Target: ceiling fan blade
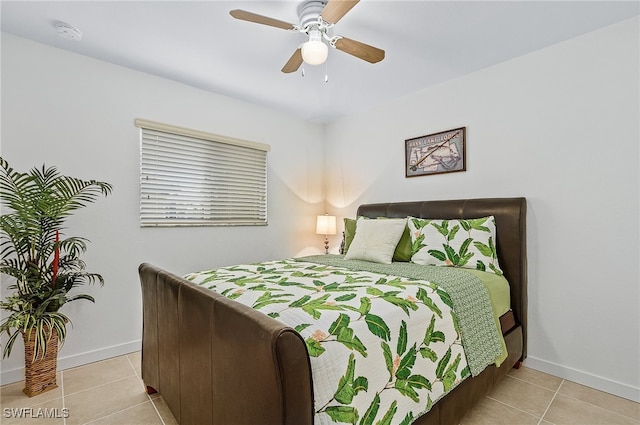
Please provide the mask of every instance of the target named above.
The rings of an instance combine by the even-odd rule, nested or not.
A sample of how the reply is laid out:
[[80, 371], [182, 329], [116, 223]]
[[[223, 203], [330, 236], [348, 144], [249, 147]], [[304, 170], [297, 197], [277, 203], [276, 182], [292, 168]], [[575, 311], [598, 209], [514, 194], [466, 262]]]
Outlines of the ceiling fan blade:
[[337, 49], [371, 63], [376, 63], [384, 59], [385, 55], [385, 51], [381, 49], [371, 46], [361, 42], [344, 37], [339, 37], [333, 44]]
[[291, 73], [296, 71], [300, 67], [303, 62], [302, 54], [301, 52], [301, 48], [298, 48], [289, 59], [282, 69], [281, 71], [284, 73]]
[[238, 9], [230, 11], [230, 15], [237, 19], [246, 21], [265, 25], [279, 28], [287, 30], [295, 30], [296, 26], [290, 23], [276, 19], [260, 15], [250, 12]]
[[328, 23], [335, 24], [359, 2], [359, 0], [329, 0], [329, 1], [321, 13], [321, 16], [324, 21]]

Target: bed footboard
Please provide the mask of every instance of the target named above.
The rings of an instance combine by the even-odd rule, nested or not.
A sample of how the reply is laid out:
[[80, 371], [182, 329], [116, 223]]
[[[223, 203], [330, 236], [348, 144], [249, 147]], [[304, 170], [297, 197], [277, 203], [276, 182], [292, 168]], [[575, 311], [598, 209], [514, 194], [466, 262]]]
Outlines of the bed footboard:
[[273, 424], [310, 425], [313, 421], [313, 413], [311, 373], [305, 342], [294, 330], [256, 311], [149, 264], [142, 264], [139, 269], [143, 301], [143, 326], [142, 377], [146, 386], [159, 392], [179, 423], [183, 425]]

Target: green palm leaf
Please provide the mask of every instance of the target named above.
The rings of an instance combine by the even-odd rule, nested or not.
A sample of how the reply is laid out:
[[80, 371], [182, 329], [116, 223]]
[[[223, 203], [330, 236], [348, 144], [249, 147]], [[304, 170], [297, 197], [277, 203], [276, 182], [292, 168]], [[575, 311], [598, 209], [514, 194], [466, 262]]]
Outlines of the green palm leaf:
[[[58, 333], [60, 344], [64, 343], [69, 318], [57, 311], [65, 304], [80, 299], [94, 301], [93, 297], [85, 294], [68, 295], [72, 289], [87, 283], [104, 283], [102, 275], [87, 272], [85, 263], [79, 258], [87, 249], [87, 240], [79, 237], [64, 237], [65, 221], [77, 210], [95, 201], [98, 197], [110, 195], [112, 188], [110, 184], [94, 180], [84, 180], [62, 175], [53, 167], [32, 168], [27, 174], [14, 170], [5, 159], [0, 157], [0, 199], [6, 207], [7, 213], [0, 216], [0, 272], [16, 279], [7, 289], [16, 291], [0, 302], [0, 306], [11, 314], [4, 318], [0, 326], [0, 332], [6, 332], [9, 336], [3, 352], [4, 357], [8, 356], [19, 332], [35, 332], [35, 357], [43, 356], [53, 331]], [[57, 249], [59, 254], [56, 271], [53, 259]], [[55, 242], [59, 233], [60, 241]]]
[[356, 424], [358, 419], [358, 414], [357, 410], [353, 407], [347, 406], [329, 406], [324, 410], [331, 418], [335, 423], [343, 423]]
[[359, 425], [373, 425], [374, 421], [379, 409], [380, 405], [380, 397], [377, 392], [375, 396], [369, 407], [365, 412], [361, 419]]
[[394, 417], [397, 411], [397, 402], [395, 399], [383, 417], [377, 424], [382, 425], [391, 425], [393, 417]]
[[388, 326], [384, 320], [380, 317], [376, 315], [370, 314], [365, 314], [365, 321], [368, 328], [373, 334], [381, 338], [386, 341], [390, 341], [390, 330]]

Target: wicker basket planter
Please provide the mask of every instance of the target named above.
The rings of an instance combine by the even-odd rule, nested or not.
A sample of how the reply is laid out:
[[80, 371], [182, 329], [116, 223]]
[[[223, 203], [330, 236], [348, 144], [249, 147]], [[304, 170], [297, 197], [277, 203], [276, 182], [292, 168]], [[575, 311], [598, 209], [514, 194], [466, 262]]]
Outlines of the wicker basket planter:
[[34, 331], [29, 338], [27, 333], [22, 333], [24, 343], [25, 355], [25, 389], [22, 391], [30, 397], [40, 394], [58, 387], [56, 379], [58, 347], [58, 338], [57, 331], [54, 329], [48, 343], [48, 347], [44, 357], [33, 360], [34, 355], [35, 337]]

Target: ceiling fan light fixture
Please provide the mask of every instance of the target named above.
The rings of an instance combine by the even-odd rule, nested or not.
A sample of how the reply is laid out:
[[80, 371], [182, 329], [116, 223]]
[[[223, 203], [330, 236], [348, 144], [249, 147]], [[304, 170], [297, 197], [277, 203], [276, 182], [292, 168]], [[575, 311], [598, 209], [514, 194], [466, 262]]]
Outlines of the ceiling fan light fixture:
[[319, 40], [309, 40], [302, 45], [301, 51], [304, 62], [310, 65], [317, 65], [321, 64], [325, 62], [328, 56], [328, 46], [323, 42]]

